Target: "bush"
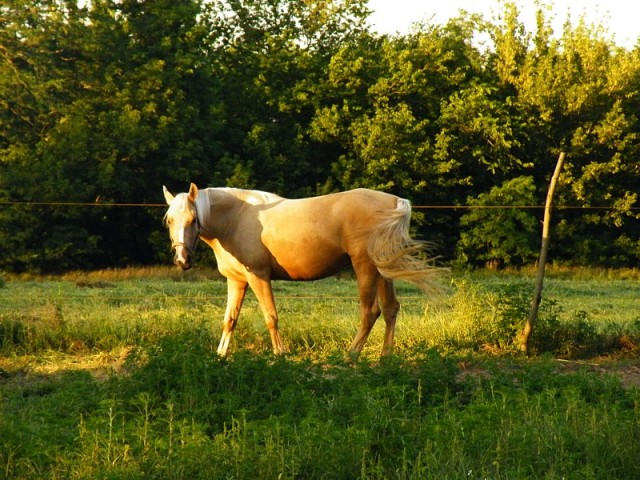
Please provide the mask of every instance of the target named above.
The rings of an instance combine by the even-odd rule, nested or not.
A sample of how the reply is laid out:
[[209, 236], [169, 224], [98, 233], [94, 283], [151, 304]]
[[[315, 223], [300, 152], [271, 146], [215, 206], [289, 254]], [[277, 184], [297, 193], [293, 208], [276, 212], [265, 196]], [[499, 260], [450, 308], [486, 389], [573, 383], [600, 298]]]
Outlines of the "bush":
[[[468, 204], [474, 208], [461, 217], [460, 223], [463, 227], [457, 247], [458, 262], [462, 264], [496, 266], [522, 266], [534, 261], [537, 255], [536, 246], [538, 234], [538, 221], [534, 213], [518, 206], [536, 205], [534, 180], [531, 176], [514, 178], [505, 182], [502, 186], [494, 187], [487, 193], [480, 194], [477, 198], [468, 198]], [[505, 205], [513, 206], [517, 208], [491, 208]]]
[[[447, 310], [439, 312], [431, 326], [430, 345], [455, 350], [463, 349], [482, 350], [496, 354], [515, 354], [521, 352], [521, 333], [529, 314], [534, 286], [527, 282], [508, 283], [486, 289], [461, 281], [456, 287]], [[590, 318], [588, 313], [580, 310], [567, 313], [554, 298], [542, 297], [530, 342], [531, 351], [535, 354], [549, 354], [564, 358], [581, 358], [586, 356], [603, 354], [622, 349], [635, 349], [638, 328], [611, 323], [599, 325]]]

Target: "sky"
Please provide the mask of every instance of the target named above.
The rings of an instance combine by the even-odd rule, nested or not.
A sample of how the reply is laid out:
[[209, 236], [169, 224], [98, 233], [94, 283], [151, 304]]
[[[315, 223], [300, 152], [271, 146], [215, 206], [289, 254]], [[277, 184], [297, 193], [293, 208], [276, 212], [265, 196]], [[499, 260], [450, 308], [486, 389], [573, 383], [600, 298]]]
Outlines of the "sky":
[[[370, 25], [380, 34], [408, 33], [413, 22], [426, 20], [431, 23], [444, 24], [449, 19], [458, 15], [460, 8], [470, 13], [481, 13], [486, 20], [494, 19], [503, 9], [499, 0], [369, 0], [368, 6], [373, 12], [370, 18]], [[544, 3], [554, 5], [548, 16], [554, 18], [551, 25], [559, 35], [562, 30], [562, 26], [569, 17], [574, 25], [583, 15], [588, 24], [596, 24], [606, 26], [609, 36], [619, 45], [629, 48], [634, 47], [640, 35], [640, 3], [636, 0], [608, 0], [604, 1], [592, 0], [549, 0]], [[535, 31], [535, 4], [533, 0], [515, 2], [521, 14], [520, 18], [530, 32]]]

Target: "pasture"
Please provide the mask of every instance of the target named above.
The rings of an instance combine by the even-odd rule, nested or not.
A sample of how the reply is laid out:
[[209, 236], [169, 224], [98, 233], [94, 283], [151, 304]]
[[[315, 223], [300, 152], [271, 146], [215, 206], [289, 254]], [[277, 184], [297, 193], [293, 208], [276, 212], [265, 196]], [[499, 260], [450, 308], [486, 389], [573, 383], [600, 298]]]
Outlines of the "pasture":
[[167, 269], [94, 272], [53, 278], [6, 278], [0, 281], [0, 476], [7, 478], [213, 479], [218, 478], [475, 478], [508, 479], [531, 478], [638, 478], [640, 474], [640, 382], [640, 287], [637, 271], [552, 271], [546, 285], [533, 345], [537, 355], [528, 359], [519, 354], [517, 336], [527, 314], [533, 282], [531, 274], [454, 274], [448, 293], [429, 300], [408, 284], [397, 285], [402, 307], [397, 326], [395, 354], [381, 361], [383, 322], [377, 324], [357, 363], [347, 361], [346, 352], [359, 324], [355, 282], [349, 277], [309, 283], [275, 282], [274, 289], [287, 356], [275, 357], [256, 299], [249, 293], [227, 359], [216, 356], [227, 285], [212, 272], [198, 268], [183, 275]]

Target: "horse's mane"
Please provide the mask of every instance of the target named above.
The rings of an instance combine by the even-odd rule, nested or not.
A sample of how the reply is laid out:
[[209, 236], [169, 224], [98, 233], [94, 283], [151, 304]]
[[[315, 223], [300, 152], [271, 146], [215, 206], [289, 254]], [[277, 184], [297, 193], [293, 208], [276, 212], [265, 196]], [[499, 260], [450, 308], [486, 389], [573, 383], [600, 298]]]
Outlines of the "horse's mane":
[[254, 205], [261, 205], [281, 201], [283, 198], [275, 194], [258, 190], [249, 190], [227, 187], [222, 187], [218, 188], [211, 188], [201, 189], [195, 203], [199, 219], [200, 225], [209, 225], [209, 222], [214, 221], [213, 214], [215, 207], [219, 206], [230, 207], [239, 202]]

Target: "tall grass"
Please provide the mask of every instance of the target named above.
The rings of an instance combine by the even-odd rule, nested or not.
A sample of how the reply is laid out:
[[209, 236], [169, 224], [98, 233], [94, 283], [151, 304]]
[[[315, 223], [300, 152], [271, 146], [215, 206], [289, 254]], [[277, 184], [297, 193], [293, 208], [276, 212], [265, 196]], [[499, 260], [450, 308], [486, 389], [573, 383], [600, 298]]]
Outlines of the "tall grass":
[[[214, 355], [225, 298], [225, 282], [194, 277], [184, 279], [119, 273], [122, 278], [104, 274], [43, 280], [8, 279], [0, 295], [0, 476], [25, 479], [90, 478], [400, 478], [639, 478], [640, 443], [629, 440], [640, 435], [640, 393], [624, 387], [616, 376], [596, 373], [589, 365], [572, 364], [571, 370], [545, 356], [526, 360], [517, 351], [517, 337], [528, 308], [530, 281], [516, 276], [458, 277], [448, 296], [428, 302], [407, 284], [398, 286], [403, 307], [398, 323], [396, 355], [379, 361], [383, 328], [377, 325], [358, 363], [347, 362], [345, 352], [358, 326], [354, 280], [328, 280], [311, 284], [276, 283], [276, 295], [284, 338], [291, 353], [285, 358], [274, 357], [257, 303], [251, 295], [246, 301], [229, 359]], [[613, 352], [631, 355], [638, 335], [638, 284], [621, 279], [594, 281], [559, 278], [549, 280], [534, 339], [537, 351], [574, 358]], [[106, 375], [83, 368], [82, 358], [126, 348], [126, 361]], [[57, 369], [40, 368], [58, 355], [72, 359]], [[626, 337], [626, 352], [618, 341]]]
[[432, 350], [417, 352], [411, 360], [392, 358], [377, 365], [363, 362], [347, 367], [340, 362], [318, 363], [241, 351], [226, 361], [211, 355], [206, 332], [196, 330], [161, 339], [155, 345], [138, 349], [130, 360], [129, 375], [120, 375], [100, 387], [89, 375], [66, 373], [35, 386], [3, 389], [4, 422], [0, 426], [3, 442], [0, 464], [8, 478], [404, 478], [635, 478], [639, 473], [640, 444], [629, 440], [640, 435], [639, 392], [626, 390], [613, 377], [594, 378], [589, 372], [561, 373], [547, 361], [516, 363], [507, 360], [484, 363], [485, 374], [461, 376], [457, 362]]
[[[73, 353], [141, 345], [201, 325], [210, 327], [212, 344], [216, 342], [225, 306], [226, 284], [218, 278], [211, 280], [211, 276], [176, 278], [136, 276], [125, 272], [115, 276], [97, 275], [50, 281], [9, 281], [0, 291], [0, 354], [31, 354], [51, 350]], [[397, 329], [398, 349], [412, 349], [419, 345], [442, 350], [493, 351], [497, 353], [516, 353], [519, 349], [519, 333], [528, 314], [532, 284], [521, 277], [500, 277], [489, 278], [460, 277], [453, 282], [450, 295], [428, 300], [411, 286], [403, 284], [398, 287], [402, 306]], [[640, 288], [636, 282], [623, 280], [597, 281], [549, 280], [533, 336], [533, 351], [571, 358], [597, 355], [635, 346], [640, 335]], [[284, 340], [292, 354], [323, 359], [336, 350], [345, 350], [358, 328], [358, 306], [355, 281], [330, 279], [310, 284], [274, 283]], [[254, 297], [249, 293], [233, 343], [233, 348], [263, 351], [271, 348], [260, 310]], [[382, 342], [382, 327], [376, 327], [364, 351], [365, 355], [378, 355]]]

